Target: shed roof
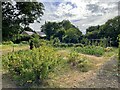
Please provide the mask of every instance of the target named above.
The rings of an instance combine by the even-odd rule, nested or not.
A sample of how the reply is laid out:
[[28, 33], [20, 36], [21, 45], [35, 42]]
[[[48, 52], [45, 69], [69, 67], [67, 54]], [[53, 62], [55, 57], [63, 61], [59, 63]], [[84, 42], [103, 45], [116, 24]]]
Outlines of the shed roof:
[[[41, 37], [46, 37], [46, 34], [45, 33], [40, 31], [36, 31], [37, 34]], [[22, 34], [32, 35], [36, 33], [35, 32], [27, 31], [23, 31]]]
[[43, 32], [39, 31], [35, 32], [41, 37], [46, 37], [46, 34]]
[[23, 31], [22, 34], [33, 35], [34, 33], [35, 32], [27, 31]]

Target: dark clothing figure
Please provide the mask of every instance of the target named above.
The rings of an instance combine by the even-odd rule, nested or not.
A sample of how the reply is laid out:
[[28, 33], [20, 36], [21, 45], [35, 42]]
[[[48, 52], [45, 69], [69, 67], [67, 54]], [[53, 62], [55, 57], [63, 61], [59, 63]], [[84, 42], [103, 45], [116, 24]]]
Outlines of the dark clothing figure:
[[32, 51], [33, 47], [33, 41], [31, 41], [30, 44], [30, 48]]

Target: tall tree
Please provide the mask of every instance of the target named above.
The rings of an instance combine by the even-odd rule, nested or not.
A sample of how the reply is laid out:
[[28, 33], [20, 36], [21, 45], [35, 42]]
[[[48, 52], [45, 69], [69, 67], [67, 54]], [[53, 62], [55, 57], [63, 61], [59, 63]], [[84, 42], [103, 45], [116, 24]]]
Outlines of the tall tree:
[[97, 31], [99, 30], [100, 26], [99, 25], [97, 26], [91, 26], [87, 29], [86, 30], [86, 34], [90, 32]]
[[3, 36], [3, 40], [5, 39], [12, 38], [15, 34], [19, 34], [21, 30], [22, 27], [20, 26], [27, 27], [28, 27], [30, 23], [34, 23], [35, 21], [40, 22], [40, 18], [43, 14], [44, 9], [44, 5], [42, 3], [36, 2], [16, 2], [13, 4], [9, 2], [2, 2], [2, 24]]
[[80, 31], [74, 28], [71, 28], [67, 30], [65, 34], [65, 37], [63, 37], [65, 43], [78, 43], [79, 41], [79, 39], [82, 34]]
[[43, 32], [47, 35], [47, 39], [50, 40], [52, 36], [53, 37], [54, 36], [59, 28], [60, 27], [58, 23], [54, 22], [49, 22], [45, 23], [45, 24], [41, 26]]
[[100, 26], [92, 26], [87, 29], [86, 34], [85, 36], [89, 39], [93, 39], [106, 38], [111, 38], [112, 43], [110, 43], [114, 46], [118, 46], [118, 42], [117, 38], [120, 33], [120, 29], [119, 28], [120, 24], [119, 19], [120, 21], [120, 16], [118, 16], [114, 18], [109, 20], [104, 24]]
[[47, 22], [41, 27], [43, 32], [47, 35], [47, 39], [50, 40], [52, 38], [57, 38], [61, 41], [59, 42], [71, 43], [75, 43], [79, 42], [79, 40], [82, 34], [83, 33], [68, 20], [64, 20], [61, 22], [57, 22], [59, 23], [53, 22]]

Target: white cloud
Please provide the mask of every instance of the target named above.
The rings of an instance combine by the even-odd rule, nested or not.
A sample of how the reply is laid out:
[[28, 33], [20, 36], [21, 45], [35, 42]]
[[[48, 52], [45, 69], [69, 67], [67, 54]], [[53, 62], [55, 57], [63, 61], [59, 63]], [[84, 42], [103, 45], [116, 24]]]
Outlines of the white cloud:
[[[63, 20], [66, 19], [70, 20], [74, 25], [79, 27], [80, 30], [84, 33], [85, 33], [85, 29], [92, 25], [92, 26], [105, 23], [107, 20], [112, 18], [118, 15], [117, 12], [117, 4], [116, 2], [120, 1], [118, 0], [112, 0], [108, 1], [102, 0], [85, 0], [87, 1], [83, 0], [61, 0], [61, 2], [58, 0], [59, 1], [53, 0], [47, 1], [47, 2], [44, 0], [41, 1], [44, 3], [45, 8], [45, 12], [43, 16], [42, 15], [42, 20], [40, 24], [36, 23], [31, 25], [30, 26], [36, 30], [39, 30], [41, 25], [44, 24], [45, 21], [54, 21], [58, 22]], [[40, 1], [42, 0], [38, 0]]]

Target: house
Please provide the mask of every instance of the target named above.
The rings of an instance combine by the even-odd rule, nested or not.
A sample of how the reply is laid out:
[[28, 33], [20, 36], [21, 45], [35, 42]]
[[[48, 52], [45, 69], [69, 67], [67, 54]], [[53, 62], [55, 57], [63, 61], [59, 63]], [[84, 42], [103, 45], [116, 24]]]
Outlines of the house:
[[26, 35], [30, 35], [30, 36], [34, 34], [38, 34], [39, 36], [43, 38], [44, 37], [46, 37], [46, 34], [44, 32], [38, 31], [33, 32], [31, 31], [24, 31], [20, 34]]

